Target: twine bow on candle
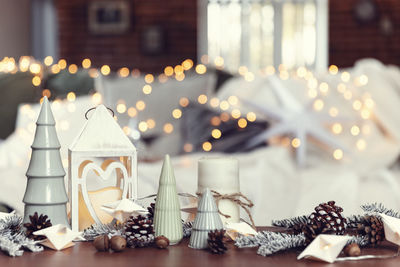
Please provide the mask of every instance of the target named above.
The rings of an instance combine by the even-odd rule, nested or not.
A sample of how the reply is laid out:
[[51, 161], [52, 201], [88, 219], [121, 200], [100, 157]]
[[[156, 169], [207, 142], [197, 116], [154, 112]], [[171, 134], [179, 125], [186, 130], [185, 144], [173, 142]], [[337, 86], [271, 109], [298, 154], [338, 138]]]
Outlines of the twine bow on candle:
[[[212, 193], [218, 207], [218, 205], [220, 200], [229, 200], [235, 203], [245, 210], [251, 222], [252, 227], [256, 230], [256, 227], [252, 216], [249, 209], [254, 206], [253, 202], [240, 192], [231, 194], [222, 194], [214, 190], [211, 190]], [[225, 216], [223, 217], [229, 218], [232, 216], [225, 214], [224, 214], [219, 210], [218, 210], [220, 215]], [[201, 193], [197, 193], [198, 196], [201, 196]], [[241, 198], [245, 199], [244, 200], [243, 202], [240, 198]]]

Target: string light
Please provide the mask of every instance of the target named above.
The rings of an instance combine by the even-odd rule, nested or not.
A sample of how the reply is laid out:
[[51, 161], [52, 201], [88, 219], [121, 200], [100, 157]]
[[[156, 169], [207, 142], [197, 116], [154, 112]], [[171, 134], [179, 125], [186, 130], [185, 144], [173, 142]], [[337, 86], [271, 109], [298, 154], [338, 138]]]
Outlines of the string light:
[[58, 64], [54, 64], [56, 65], [51, 66], [51, 72], [54, 74], [56, 74], [60, 72], [60, 68]]
[[207, 55], [202, 55], [200, 61], [204, 64], [208, 64], [209, 62], [209, 56]]
[[329, 73], [332, 75], [336, 75], [338, 72], [338, 67], [335, 65], [330, 65], [329, 68]]
[[151, 94], [152, 90], [152, 87], [150, 85], [146, 84], [147, 85], [144, 85], [142, 89], [143, 93], [147, 95]]
[[153, 82], [154, 80], [154, 76], [151, 74], [146, 74], [144, 78], [145, 82], [149, 84]]
[[110, 74], [111, 70], [109, 66], [107, 65], [103, 65], [100, 70], [100, 71], [102, 74], [102, 75], [106, 76]]
[[187, 107], [189, 105], [189, 101], [188, 98], [184, 97], [181, 97], [179, 101], [179, 104], [183, 107]]
[[88, 73], [91, 78], [97, 78], [99, 75], [99, 73], [97, 69], [93, 68], [92, 68], [90, 69], [89, 69]]
[[241, 128], [246, 128], [247, 126], [247, 120], [244, 118], [240, 118], [238, 121], [238, 126]]
[[362, 109], [361, 112], [361, 117], [366, 120], [367, 119], [369, 119], [371, 114], [371, 113], [370, 111], [366, 109]]
[[128, 68], [126, 67], [122, 67], [124, 68], [119, 69], [118, 74], [119, 72], [119, 76], [123, 78], [128, 77], [130, 72]]
[[291, 142], [291, 144], [293, 148], [297, 148], [300, 147], [301, 143], [300, 139], [298, 138], [293, 138]]
[[265, 69], [265, 71], [267, 75], [271, 75], [275, 74], [275, 68], [272, 66], [267, 66]]
[[130, 135], [131, 131], [130, 127], [126, 126], [125, 125], [122, 129], [126, 135]]
[[211, 134], [214, 139], [218, 139], [220, 138], [222, 134], [220, 130], [218, 129], [213, 129], [211, 133]]
[[86, 58], [84, 59], [83, 59], [82, 63], [82, 67], [85, 69], [87, 69], [91, 67], [91, 60], [87, 58]]
[[65, 59], [61, 59], [58, 61], [58, 65], [61, 70], [65, 69], [67, 65], [67, 63]]
[[358, 111], [359, 110], [361, 109], [362, 105], [361, 101], [357, 100], [355, 100], [352, 105], [354, 110]]
[[41, 78], [38, 76], [34, 76], [32, 79], [32, 84], [37, 87], [38, 86], [41, 84]]
[[318, 100], [315, 100], [313, 104], [313, 108], [317, 111], [318, 111], [322, 110], [324, 106], [324, 102], [320, 99], [316, 99]]
[[127, 112], [129, 117], [133, 118], [134, 117], [137, 115], [137, 110], [133, 107], [129, 107], [131, 108], [128, 108]]
[[225, 110], [229, 109], [229, 103], [225, 100], [224, 100], [220, 102], [220, 108], [221, 110]]
[[238, 109], [233, 109], [231, 112], [231, 116], [236, 119], [240, 118], [241, 114], [240, 110]]
[[39, 74], [41, 71], [41, 67], [38, 63], [34, 63], [30, 65], [29, 69], [32, 74]]
[[213, 116], [210, 121], [211, 125], [215, 126], [219, 126], [221, 122], [221, 119], [217, 116]]
[[207, 102], [208, 99], [206, 95], [202, 94], [198, 96], [198, 102], [199, 104], [203, 104], [207, 103]]
[[140, 100], [136, 102], [136, 109], [140, 111], [144, 110], [146, 106], [145, 102], [141, 100]]
[[69, 64], [68, 70], [71, 74], [75, 74], [78, 70], [78, 68], [76, 64], [71, 64], [70, 66]]
[[346, 71], [342, 73], [341, 76], [341, 80], [344, 82], [348, 82], [350, 80], [350, 76], [349, 72], [346, 72]]
[[353, 136], [355, 136], [359, 135], [360, 131], [360, 129], [357, 125], [353, 125], [350, 130], [350, 131]]
[[335, 134], [340, 134], [342, 132], [343, 128], [341, 124], [339, 123], [334, 123], [332, 126], [332, 132]]
[[230, 117], [228, 113], [226, 112], [222, 112], [220, 115], [220, 117], [221, 121], [225, 122], [229, 121]]
[[220, 56], [219, 56], [215, 58], [214, 63], [216, 66], [217, 67], [222, 67], [224, 64], [224, 59]]
[[346, 92], [346, 85], [342, 83], [339, 83], [337, 87], [338, 92], [343, 94], [344, 93]]
[[143, 132], [147, 131], [148, 127], [147, 123], [145, 121], [141, 121], [138, 125], [138, 129], [142, 132]]
[[53, 57], [51, 56], [46, 56], [44, 59], [44, 64], [47, 66], [49, 66], [53, 64]]
[[30, 58], [28, 57], [24, 56], [20, 58], [19, 63], [19, 67], [20, 71], [25, 72], [29, 69], [30, 62]]
[[309, 89], [308, 92], [308, 96], [311, 98], [316, 98], [318, 94], [317, 90], [313, 89]]
[[174, 68], [174, 73], [178, 75], [178, 74], [182, 74], [184, 70], [182, 66], [180, 65], [176, 65]]
[[341, 149], [337, 149], [333, 151], [333, 155], [334, 159], [339, 160], [343, 158], [343, 151]]
[[181, 118], [182, 114], [182, 111], [179, 109], [174, 109], [172, 112], [172, 116], [176, 119], [177, 119]]
[[186, 59], [182, 64], [183, 67], [186, 71], [191, 69], [192, 68], [194, 64], [192, 60], [190, 59]]
[[307, 73], [307, 71], [305, 67], [299, 67], [296, 72], [297, 74], [297, 76], [301, 77], [305, 77], [305, 76]]
[[126, 105], [123, 103], [119, 103], [116, 108], [117, 112], [121, 114], [125, 113], [127, 109]]
[[359, 139], [356, 143], [356, 148], [357, 146], [358, 150], [362, 151], [366, 149], [366, 145], [367, 145], [365, 140], [363, 139]]
[[247, 113], [246, 117], [248, 121], [253, 122], [256, 120], [256, 114], [254, 112], [251, 112]]
[[211, 143], [207, 141], [208, 142], [204, 142], [202, 145], [203, 150], [206, 152], [211, 151], [212, 147], [212, 144]]
[[95, 104], [100, 104], [102, 101], [102, 95], [99, 93], [97, 92], [93, 94], [92, 97], [92, 102]]
[[42, 90], [42, 94], [43, 98], [45, 96], [48, 98], [52, 97], [51, 96], [51, 91], [49, 89], [46, 89]]
[[253, 81], [255, 77], [253, 73], [252, 72], [248, 72], [244, 75], [244, 79], [249, 82]]
[[328, 93], [329, 87], [327, 83], [326, 82], [322, 82], [319, 87], [319, 89], [321, 92], [322, 93], [326, 95]]
[[156, 123], [154, 119], [148, 119], [146, 122], [149, 129], [153, 129], [156, 125]]
[[346, 91], [345, 91], [343, 95], [346, 100], [351, 100], [352, 96], [352, 92], [348, 90]]
[[175, 79], [178, 81], [183, 81], [185, 77], [185, 74], [184, 73], [180, 73], [175, 75]]
[[75, 101], [76, 97], [75, 93], [73, 92], [69, 92], [67, 95], [67, 99], [70, 103], [71, 102]]
[[171, 123], [168, 123], [164, 124], [164, 125], [163, 129], [166, 134], [168, 134], [172, 133], [172, 132], [174, 128], [172, 124]]
[[164, 68], [164, 72], [166, 76], [172, 76], [174, 72], [174, 71], [173, 67], [169, 66], [168, 66]]
[[214, 97], [210, 99], [210, 106], [214, 108], [217, 108], [218, 107], [220, 102], [218, 98]]
[[238, 97], [236, 96], [232, 96], [234, 95], [228, 97], [228, 101], [230, 105], [237, 105], [239, 100], [238, 101]]
[[204, 74], [207, 70], [206, 66], [202, 64], [198, 64], [195, 69], [196, 73], [200, 74], [200, 75]]
[[238, 73], [243, 76], [244, 75], [248, 72], [248, 68], [245, 66], [240, 66], [238, 69]]
[[186, 153], [188, 153], [192, 152], [193, 148], [193, 145], [188, 143], [185, 143], [183, 148]]

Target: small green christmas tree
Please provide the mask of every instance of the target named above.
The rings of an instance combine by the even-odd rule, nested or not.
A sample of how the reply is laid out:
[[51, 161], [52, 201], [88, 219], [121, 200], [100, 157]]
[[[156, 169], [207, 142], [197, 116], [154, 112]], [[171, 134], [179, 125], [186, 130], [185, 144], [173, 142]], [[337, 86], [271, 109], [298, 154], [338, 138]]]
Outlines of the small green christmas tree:
[[180, 205], [177, 193], [175, 178], [169, 155], [166, 155], [164, 161], [159, 182], [159, 186], [155, 205], [154, 222], [155, 237], [163, 235], [168, 238], [171, 245], [179, 243], [183, 237], [183, 229], [181, 217]]
[[43, 103], [37, 121], [37, 126], [33, 144], [32, 145], [32, 154], [29, 166], [26, 174], [28, 179], [27, 185], [23, 201], [25, 204], [24, 216], [23, 223], [30, 222], [29, 217], [35, 213], [47, 215], [53, 225], [60, 224], [69, 225], [66, 209], [66, 205], [68, 198], [66, 193], [64, 181], [65, 171], [63, 167], [59, 151], [61, 146], [58, 140], [55, 125], [55, 121], [47, 97], [44, 97]]

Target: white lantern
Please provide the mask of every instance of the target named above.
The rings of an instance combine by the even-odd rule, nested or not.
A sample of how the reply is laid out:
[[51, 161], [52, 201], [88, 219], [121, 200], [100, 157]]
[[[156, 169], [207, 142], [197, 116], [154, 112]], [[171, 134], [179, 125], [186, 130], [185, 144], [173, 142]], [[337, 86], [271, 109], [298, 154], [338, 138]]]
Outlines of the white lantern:
[[118, 124], [105, 106], [99, 105], [87, 121], [80, 133], [73, 142], [69, 149], [69, 193], [72, 231], [81, 231], [94, 223], [108, 223], [112, 221], [112, 216], [102, 210], [100, 206], [114, 201], [126, 198], [137, 198], [137, 153], [135, 147], [124, 133]]

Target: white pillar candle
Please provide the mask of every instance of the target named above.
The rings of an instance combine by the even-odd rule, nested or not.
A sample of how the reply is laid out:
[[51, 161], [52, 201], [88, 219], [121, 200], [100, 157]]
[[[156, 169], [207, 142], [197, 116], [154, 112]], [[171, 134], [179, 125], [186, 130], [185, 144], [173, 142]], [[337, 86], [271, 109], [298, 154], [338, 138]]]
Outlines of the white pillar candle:
[[[198, 193], [202, 193], [205, 188], [208, 188], [222, 194], [232, 194], [240, 192], [239, 171], [239, 164], [237, 159], [227, 157], [225, 158], [207, 157], [199, 160], [198, 165]], [[240, 222], [240, 213], [239, 206], [231, 200], [224, 199], [219, 201], [218, 207], [221, 213], [231, 216], [229, 219], [221, 215], [221, 218], [224, 223], [229, 222]]]

